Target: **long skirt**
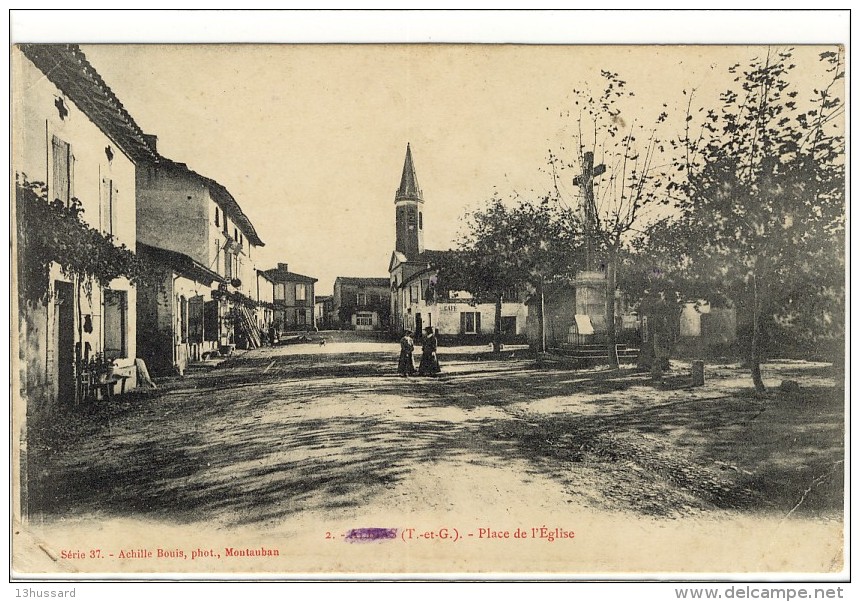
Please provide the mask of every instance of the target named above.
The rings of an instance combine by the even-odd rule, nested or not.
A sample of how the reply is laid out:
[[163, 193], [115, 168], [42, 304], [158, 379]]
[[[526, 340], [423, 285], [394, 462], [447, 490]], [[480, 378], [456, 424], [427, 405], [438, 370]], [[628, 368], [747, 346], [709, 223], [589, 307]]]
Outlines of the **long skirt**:
[[412, 352], [405, 351], [401, 351], [398, 364], [398, 373], [401, 375], [411, 375], [415, 373], [415, 370]]
[[434, 376], [440, 373], [441, 369], [438, 361], [436, 352], [422, 353], [422, 357], [420, 362], [418, 371], [419, 375], [425, 375]]

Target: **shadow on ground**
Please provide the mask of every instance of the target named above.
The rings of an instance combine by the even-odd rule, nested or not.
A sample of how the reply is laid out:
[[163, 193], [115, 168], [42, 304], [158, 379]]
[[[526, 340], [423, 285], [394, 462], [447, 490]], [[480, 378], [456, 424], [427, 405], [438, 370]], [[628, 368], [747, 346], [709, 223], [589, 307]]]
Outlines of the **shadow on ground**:
[[[427, 463], [456, 459], [485, 460], [501, 465], [512, 459], [526, 460], [535, 472], [555, 478], [586, 504], [649, 515], [670, 516], [719, 509], [839, 518], [843, 507], [844, 393], [833, 387], [805, 387], [799, 392], [757, 400], [741, 389], [660, 390], [632, 370], [578, 372], [557, 368], [539, 368], [525, 360], [475, 362], [442, 355], [444, 375], [437, 379], [398, 379], [390, 352], [367, 352], [347, 355], [321, 353], [274, 356], [248, 353], [154, 393], [127, 397], [111, 406], [82, 408], [32, 426], [29, 447], [29, 504], [32, 513], [58, 517], [89, 513], [114, 516], [139, 516], [179, 522], [213, 520], [231, 524], [266, 524], [304, 510], [328, 511], [361, 507]], [[794, 376], [821, 376], [813, 369], [792, 366]], [[404, 410], [421, 410], [421, 420], [405, 420]], [[324, 405], [337, 411], [315, 418], [313, 412]], [[465, 419], [450, 419], [453, 409], [465, 414]]]

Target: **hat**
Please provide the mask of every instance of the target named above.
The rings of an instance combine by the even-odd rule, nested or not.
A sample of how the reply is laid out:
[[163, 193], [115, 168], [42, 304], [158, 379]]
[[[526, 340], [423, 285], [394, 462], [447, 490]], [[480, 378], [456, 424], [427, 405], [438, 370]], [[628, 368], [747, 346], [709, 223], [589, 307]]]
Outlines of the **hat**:
[[433, 327], [429, 326], [424, 328], [424, 331], [428, 333], [433, 333]]

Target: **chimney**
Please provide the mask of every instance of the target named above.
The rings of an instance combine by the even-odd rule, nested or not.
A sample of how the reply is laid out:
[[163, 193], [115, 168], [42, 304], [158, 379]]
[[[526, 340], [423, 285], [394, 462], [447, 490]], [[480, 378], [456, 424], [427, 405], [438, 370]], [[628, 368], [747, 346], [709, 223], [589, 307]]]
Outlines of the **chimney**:
[[157, 139], [158, 139], [157, 135], [147, 134], [143, 134], [144, 138], [146, 142], [151, 148], [155, 152], [157, 153]]
[[288, 272], [288, 264], [286, 263], [280, 263], [279, 261], [278, 265], [278, 269], [282, 271]]

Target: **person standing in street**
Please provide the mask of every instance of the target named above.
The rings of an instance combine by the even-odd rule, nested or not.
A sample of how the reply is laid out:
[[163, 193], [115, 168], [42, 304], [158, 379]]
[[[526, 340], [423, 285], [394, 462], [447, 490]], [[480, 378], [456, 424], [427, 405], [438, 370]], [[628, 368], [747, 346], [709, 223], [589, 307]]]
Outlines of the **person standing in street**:
[[400, 340], [400, 352], [398, 366], [398, 373], [402, 376], [410, 376], [415, 374], [414, 359], [413, 361], [414, 342], [412, 338], [412, 331], [406, 330], [403, 337]]
[[438, 343], [434, 331], [432, 327], [426, 327], [424, 339], [422, 345], [422, 357], [419, 365], [418, 374], [422, 376], [437, 376], [441, 371], [437, 356]]

